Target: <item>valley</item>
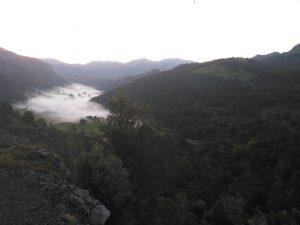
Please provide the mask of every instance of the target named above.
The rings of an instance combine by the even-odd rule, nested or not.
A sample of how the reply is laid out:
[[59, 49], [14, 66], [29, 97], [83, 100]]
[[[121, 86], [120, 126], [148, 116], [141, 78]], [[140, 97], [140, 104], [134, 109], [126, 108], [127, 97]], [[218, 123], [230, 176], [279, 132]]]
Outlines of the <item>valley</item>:
[[42, 0], [5, 0], [1, 2], [0, 25], [0, 225], [300, 225], [300, 28], [300, 0], [270, 1], [252, 0], [245, 1], [223, 0], [156, 0], [152, 1], [140, 0], [113, 1], [103, 0]]
[[[25, 59], [10, 53], [4, 53], [22, 60], [13, 65], [4, 60], [0, 63], [5, 79], [0, 76], [3, 87], [13, 84], [15, 88], [2, 89], [3, 93], [14, 96], [19, 90], [17, 98], [7, 98], [3, 94], [4, 101], [0, 102], [0, 177], [0, 182], [7, 207], [2, 207], [9, 219], [0, 213], [0, 221], [7, 225], [15, 224], [13, 206], [19, 203], [30, 206], [16, 211], [20, 216], [17, 221], [36, 221], [32, 224], [53, 221], [54, 225], [79, 224], [106, 225], [200, 225], [297, 225], [300, 221], [300, 167], [299, 141], [300, 125], [300, 101], [299, 44], [288, 52], [248, 58], [228, 58], [199, 63], [192, 62], [176, 65], [167, 70], [148, 66], [149, 61], [139, 60], [132, 64], [143, 62], [138, 72], [128, 75], [127, 65], [120, 63], [92, 63], [93, 73], [89, 73], [84, 65], [67, 65], [51, 60], [61, 66], [60, 70], [37, 59]], [[28, 60], [43, 66], [35, 75], [43, 74], [46, 78], [34, 79], [27, 87], [17, 82], [25, 69], [31, 76], [35, 64], [27, 67]], [[103, 70], [119, 72], [108, 79]], [[24, 189], [35, 202], [31, 202], [21, 194]], [[41, 86], [40, 80], [51, 82], [45, 86]], [[46, 210], [36, 210], [37, 205], [42, 205]], [[17, 198], [10, 201], [15, 192]], [[96, 220], [92, 219], [96, 208]], [[10, 187], [18, 186], [13, 192]], [[52, 207], [58, 202], [59, 208]], [[39, 216], [27, 219], [34, 216], [37, 211]], [[19, 72], [11, 68], [20, 68]], [[55, 77], [55, 82], [48, 77]]]
[[91, 87], [78, 84], [72, 83], [65, 86], [57, 87], [48, 90], [42, 91], [37, 90], [29, 96], [27, 100], [22, 102], [15, 103], [14, 106], [19, 109], [23, 109], [32, 110], [37, 117], [47, 119], [45, 120], [52, 123], [67, 122], [79, 122], [80, 119], [86, 119], [87, 116], [95, 117], [106, 117], [109, 111], [99, 104], [90, 101], [91, 98], [102, 94], [102, 92], [95, 89]]

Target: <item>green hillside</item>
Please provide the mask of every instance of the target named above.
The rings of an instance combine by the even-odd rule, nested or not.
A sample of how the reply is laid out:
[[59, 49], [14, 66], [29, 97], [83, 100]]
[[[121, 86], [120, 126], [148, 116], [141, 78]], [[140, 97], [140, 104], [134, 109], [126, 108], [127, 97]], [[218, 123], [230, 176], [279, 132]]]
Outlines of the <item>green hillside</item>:
[[[22, 115], [16, 113], [7, 103], [0, 107], [0, 129], [2, 136], [0, 151], [0, 167], [17, 168], [25, 168], [59, 177], [65, 177], [57, 163], [62, 161], [71, 172], [70, 180], [83, 188], [88, 190], [110, 210], [111, 215], [106, 224], [111, 225], [128, 224], [159, 225], [163, 224], [182, 225], [239, 225], [267, 224], [274, 225], [283, 224], [294, 225], [300, 223], [300, 182], [300, 156], [299, 152], [300, 140], [300, 78], [295, 74], [277, 72], [253, 60], [235, 58], [179, 66], [172, 70], [146, 76], [97, 98], [109, 106], [110, 113], [105, 121], [94, 120], [100, 124], [63, 124], [57, 125], [58, 129], [32, 117], [30, 113]], [[36, 158], [37, 151], [45, 148], [49, 150], [50, 156], [41, 160]], [[110, 98], [121, 91], [129, 96], [129, 100], [123, 96]]]
[[272, 67], [277, 69], [293, 71], [300, 71], [300, 44], [294, 46], [290, 51], [282, 53], [275, 52], [267, 55], [258, 55], [253, 58], [254, 59]]
[[[232, 58], [203, 63], [197, 63], [180, 66], [172, 70], [147, 76], [93, 99], [111, 107], [119, 93], [128, 96], [130, 102], [147, 105], [157, 123], [167, 127], [168, 131], [176, 135], [177, 145], [168, 142], [170, 147], [174, 150], [171, 158], [166, 157], [165, 164], [176, 166], [174, 171], [170, 169], [169, 180], [165, 185], [170, 189], [153, 194], [153, 203], [146, 196], [142, 206], [153, 206], [152, 213], [156, 215], [156, 219], [167, 218], [161, 215], [168, 215], [173, 224], [210, 224], [214, 225], [259, 224], [296, 224], [300, 222], [299, 204], [300, 196], [300, 167], [299, 141], [300, 123], [300, 73], [275, 70], [256, 61], [248, 59]], [[132, 155], [137, 157], [146, 154], [148, 148], [152, 151], [167, 151], [165, 146], [155, 147], [150, 139], [148, 146], [143, 145]], [[119, 149], [121, 158], [127, 161], [128, 157], [122, 155], [126, 145], [120, 145]], [[150, 219], [144, 219], [142, 224], [159, 224]], [[141, 212], [140, 217], [144, 218], [151, 215]], [[132, 142], [140, 142], [140, 135]], [[137, 169], [130, 172], [138, 173]], [[157, 164], [153, 161], [153, 167]]]
[[[300, 223], [300, 137], [300, 77], [298, 72], [276, 69], [252, 59], [231, 58], [202, 63], [195, 63], [178, 66], [172, 70], [146, 75], [94, 99], [106, 105], [111, 112], [105, 120], [92, 117], [79, 123], [46, 124], [44, 120], [34, 118], [32, 112], [18, 113], [7, 103], [0, 103], [0, 173], [6, 179], [0, 179], [1, 195], [9, 205], [0, 205], [13, 216], [13, 205], [19, 204], [19, 198], [10, 200], [7, 196], [24, 196], [23, 192], [31, 181], [26, 174], [38, 173], [45, 178], [62, 179], [89, 191], [92, 195], [102, 202], [111, 213], [107, 225], [248, 225], [295, 225]], [[72, 203], [61, 211], [52, 209], [54, 201], [65, 204], [65, 197], [50, 198], [46, 206], [53, 222], [59, 220], [62, 212], [66, 215], [70, 224], [86, 224], [90, 211], [83, 208], [83, 215]], [[31, 196], [36, 192], [40, 199], [47, 199], [48, 188], [44, 193], [39, 182], [36, 188], [30, 187]], [[48, 221], [45, 210], [38, 210], [40, 216], [35, 221]], [[22, 207], [17, 221], [22, 221], [28, 207]], [[32, 207], [31, 199], [24, 199], [21, 204]], [[75, 197], [75, 204], [82, 202]], [[24, 179], [28, 182], [20, 185]], [[24, 175], [17, 175], [21, 170]]]
[[201, 127], [209, 124], [210, 117], [232, 115], [241, 117], [259, 113], [265, 108], [277, 106], [291, 102], [296, 103], [298, 100], [300, 76], [295, 75], [278, 73], [273, 71], [267, 67], [253, 60], [236, 58], [224, 59], [201, 64], [197, 63], [180, 66], [172, 70], [148, 76], [137, 80], [127, 85], [108, 92], [94, 100], [106, 104], [115, 95], [122, 91], [126, 95], [133, 101], [143, 104], [147, 104], [156, 118], [166, 126], [173, 128], [191, 138], [197, 138], [199, 131], [201, 134]]

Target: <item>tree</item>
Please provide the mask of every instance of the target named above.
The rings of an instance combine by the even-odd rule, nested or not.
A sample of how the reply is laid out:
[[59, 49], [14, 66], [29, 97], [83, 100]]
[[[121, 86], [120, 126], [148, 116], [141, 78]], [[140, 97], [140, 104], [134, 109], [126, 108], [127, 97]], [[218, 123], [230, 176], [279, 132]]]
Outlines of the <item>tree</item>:
[[22, 118], [24, 122], [29, 124], [33, 123], [35, 118], [34, 117], [33, 113], [31, 111], [27, 111], [24, 113]]
[[107, 125], [105, 131], [106, 135], [110, 138], [112, 144], [117, 147], [123, 145], [127, 138], [128, 141], [129, 136], [136, 133], [140, 128], [148, 123], [148, 119], [149, 117], [146, 111], [145, 107], [138, 106], [134, 104], [131, 104], [126, 96], [120, 94], [112, 99], [109, 105], [110, 113], [107, 118]]

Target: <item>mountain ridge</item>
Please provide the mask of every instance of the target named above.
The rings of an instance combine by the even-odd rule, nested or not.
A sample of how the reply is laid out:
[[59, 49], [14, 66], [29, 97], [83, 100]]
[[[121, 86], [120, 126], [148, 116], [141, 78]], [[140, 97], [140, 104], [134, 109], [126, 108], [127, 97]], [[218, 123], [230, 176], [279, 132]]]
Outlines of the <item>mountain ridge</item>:
[[186, 63], [190, 63], [193, 61], [176, 58], [165, 59], [156, 61], [154, 61], [144, 58], [133, 60], [125, 63], [114, 61], [94, 61], [84, 64], [73, 64], [65, 63], [56, 59], [40, 59], [52, 65], [56, 73], [57, 73], [66, 79], [74, 79], [74, 76], [80, 77], [82, 80], [85, 76], [97, 78], [114, 79], [122, 78], [128, 76], [132, 76], [141, 74], [146, 73], [154, 69], [165, 70], [171, 69], [177, 65]]
[[299, 72], [300, 70], [300, 44], [297, 44], [289, 51], [281, 53], [277, 52], [269, 53], [271, 54], [261, 55], [257, 55], [252, 58], [275, 69], [284, 70], [295, 71]]
[[58, 75], [54, 72], [52, 66], [38, 59], [26, 56], [22, 56], [10, 51], [1, 48], [0, 51], [0, 99], [5, 100], [14, 101], [24, 99], [26, 98], [25, 94], [28, 90], [35, 89], [46, 89], [65, 84], [66, 82]]
[[[229, 96], [233, 97], [238, 100], [238, 104], [240, 108], [232, 108], [237, 114], [239, 110], [246, 108], [249, 102], [243, 100], [234, 96], [244, 95], [246, 100], [249, 97], [255, 106], [262, 105], [253, 96], [257, 95], [256, 91], [263, 92], [275, 92], [274, 96], [279, 99], [278, 93], [280, 88], [282, 93], [286, 93], [286, 88], [289, 87], [298, 91], [297, 85], [300, 81], [300, 77], [297, 74], [279, 71], [275, 70], [271, 67], [253, 59], [233, 58], [221, 59], [203, 63], [196, 63], [181, 65], [171, 70], [156, 73], [143, 77], [125, 85], [107, 92], [102, 95], [95, 98], [92, 100], [108, 106], [110, 100], [119, 93], [124, 93], [132, 101], [141, 104], [147, 104], [153, 110], [151, 111], [164, 125], [178, 128], [184, 124], [178, 125], [177, 118], [182, 117], [183, 113], [188, 114], [183, 108], [192, 107], [191, 111], [198, 111], [197, 105], [210, 104], [214, 101], [216, 105], [223, 105], [229, 100]], [[175, 110], [174, 111], [164, 114], [169, 111], [169, 107]], [[209, 95], [211, 102], [206, 102]], [[265, 93], [260, 99], [264, 99]]]

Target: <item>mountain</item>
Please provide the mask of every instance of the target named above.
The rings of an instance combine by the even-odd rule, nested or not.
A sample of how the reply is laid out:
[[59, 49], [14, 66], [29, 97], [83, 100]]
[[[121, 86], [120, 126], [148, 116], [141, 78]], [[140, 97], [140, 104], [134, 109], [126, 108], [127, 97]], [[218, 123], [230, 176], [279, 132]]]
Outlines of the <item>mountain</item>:
[[179, 59], [167, 59], [159, 61], [153, 61], [145, 59], [134, 60], [127, 63], [116, 62], [110, 61], [96, 61], [88, 63], [83, 65], [79, 64], [71, 64], [63, 63], [55, 59], [41, 59], [51, 65], [52, 65], [56, 73], [57, 73], [65, 79], [69, 81], [80, 82], [97, 78], [100, 79], [118, 79], [123, 78], [129, 76], [133, 76], [146, 73], [150, 71], [155, 69], [162, 70], [168, 70], [173, 68], [181, 64], [190, 63], [191, 61]]
[[41, 60], [48, 64], [52, 66], [55, 72], [58, 74], [64, 79], [71, 82], [77, 82], [81, 80], [81, 79], [85, 79], [87, 77], [92, 77], [87, 74], [87, 72], [82, 67], [82, 65], [78, 64], [71, 64], [65, 63], [55, 59], [39, 59]]
[[[0, 102], [0, 197], [3, 204], [0, 204], [0, 224], [104, 224], [111, 211], [107, 224], [156, 225], [166, 224], [179, 225], [242, 225], [266, 224], [271, 225], [285, 224], [290, 225], [300, 224], [300, 156], [299, 152], [300, 140], [300, 73], [296, 71], [278, 70], [253, 59], [229, 58], [203, 63], [194, 63], [178, 66], [171, 70], [142, 75], [138, 78], [95, 99], [110, 106], [110, 115], [105, 119], [92, 117], [77, 124], [48, 125], [43, 119], [35, 119], [33, 114], [28, 111], [21, 115], [8, 104]], [[115, 97], [108, 105], [109, 100], [120, 92], [126, 94], [130, 101], [124, 96]], [[90, 125], [99, 127], [94, 131], [85, 131]], [[148, 105], [149, 113], [143, 103]], [[93, 216], [98, 222], [92, 222]], [[70, 186], [67, 181], [73, 182]]]
[[[157, 125], [163, 126], [164, 130], [159, 132], [160, 136], [170, 131], [175, 135], [174, 139], [184, 145], [180, 147], [174, 146], [170, 140], [165, 139], [152, 142], [153, 138], [149, 133], [137, 135], [123, 141], [118, 153], [123, 157], [124, 161], [139, 165], [135, 171], [142, 178], [146, 177], [141, 171], [148, 165], [154, 166], [146, 171], [158, 171], [149, 180], [154, 180], [166, 171], [165, 180], [170, 180], [171, 185], [162, 185], [156, 190], [168, 190], [157, 194], [159, 206], [164, 199], [166, 207], [158, 208], [158, 213], [166, 209], [174, 213], [172, 223], [168, 217], [166, 224], [208, 224], [212, 225], [255, 224], [263, 223], [272, 225], [281, 224], [291, 219], [295, 225], [300, 222], [299, 213], [293, 215], [293, 209], [299, 209], [300, 191], [299, 175], [300, 156], [299, 151], [300, 141], [299, 137], [300, 127], [300, 73], [274, 69], [253, 59], [231, 58], [202, 63], [182, 65], [170, 70], [146, 76], [93, 99], [112, 108], [113, 117], [125, 117], [132, 114], [133, 109], [125, 106], [128, 101], [136, 105], [147, 105]], [[177, 207], [189, 209], [196, 205], [185, 206], [190, 199], [201, 199], [201, 211], [197, 215], [206, 222], [179, 222]], [[135, 149], [127, 143], [143, 141], [144, 145]], [[160, 153], [150, 162], [149, 155], [156, 151]], [[155, 170], [160, 160], [166, 164], [159, 170]], [[149, 189], [154, 190], [148, 182], [142, 192]], [[158, 143], [166, 143], [169, 145], [153, 147]], [[134, 160], [130, 158], [134, 151], [137, 155]], [[164, 224], [151, 221], [143, 224]], [[180, 212], [180, 217], [186, 216], [191, 214]], [[116, 124], [124, 124], [123, 120], [117, 120]], [[174, 196], [171, 202], [172, 190], [176, 189]], [[119, 134], [121, 129], [114, 133], [121, 140]], [[138, 208], [145, 205], [145, 198]], [[142, 107], [140, 111], [144, 113], [146, 107]], [[150, 213], [146, 217], [160, 214]], [[152, 200], [147, 209], [151, 210]], [[117, 97], [122, 92], [128, 99], [121, 95]], [[176, 155], [181, 157], [171, 160]], [[140, 126], [141, 120], [135, 126]], [[142, 209], [140, 215], [145, 215]], [[128, 124], [135, 124], [131, 120]], [[176, 178], [169, 178], [174, 174]], [[159, 184], [165, 182], [161, 179]], [[144, 156], [145, 160], [140, 163]]]
[[34, 89], [45, 89], [50, 88], [54, 86], [61, 85], [66, 82], [54, 72], [51, 66], [39, 60], [34, 58], [21, 56], [6, 50], [0, 47], [0, 100], [16, 101], [25, 98], [25, 92]]
[[256, 55], [256, 56], [252, 58], [260, 62], [275, 68], [278, 69], [293, 71], [300, 71], [300, 44], [299, 44], [295, 46], [289, 51], [284, 53], [281, 53], [275, 52], [265, 55]]
[[83, 68], [88, 71], [93, 75], [103, 78], [108, 78], [112, 79], [126, 77], [124, 76], [136, 75], [140, 74], [145, 73], [154, 69], [158, 69], [163, 71], [171, 69], [181, 64], [190, 63], [191, 61], [184, 60], [180, 59], [167, 59], [159, 61], [153, 61], [146, 59], [140, 59], [134, 60], [126, 63], [114, 62], [106, 62], [98, 61], [89, 63], [84, 65]]
[[201, 127], [206, 126], [211, 126], [209, 122], [215, 114], [221, 118], [227, 115], [236, 115], [238, 116], [261, 113], [262, 109], [271, 105], [275, 106], [286, 103], [295, 103], [300, 100], [300, 76], [291, 73], [278, 73], [269, 67], [258, 62], [252, 59], [233, 58], [229, 59], [222, 59], [204, 63], [196, 63], [178, 66], [172, 70], [166, 71], [143, 77], [116, 89], [109, 91], [93, 100], [107, 105], [111, 98], [119, 93], [124, 93], [130, 100], [143, 104], [147, 104], [150, 108], [152, 113], [158, 121], [190, 138], [197, 138], [201, 132]]
[[160, 72], [159, 70], [155, 69], [156, 70], [152, 70], [146, 73], [136, 75], [132, 76], [128, 76], [121, 78], [117, 79], [113, 79], [97, 78], [90, 76], [86, 76], [85, 78], [79, 79], [79, 78], [72, 80], [75, 82], [94, 87], [100, 90], [107, 91], [114, 89], [127, 84], [135, 80], [154, 73]]

